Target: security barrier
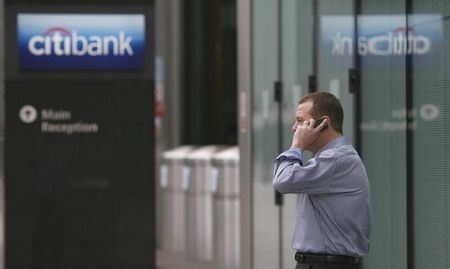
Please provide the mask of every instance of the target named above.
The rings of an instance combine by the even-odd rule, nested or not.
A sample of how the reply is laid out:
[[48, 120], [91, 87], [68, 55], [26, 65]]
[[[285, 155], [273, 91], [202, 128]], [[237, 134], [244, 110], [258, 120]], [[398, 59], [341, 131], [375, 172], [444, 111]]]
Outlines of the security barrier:
[[213, 268], [218, 269], [236, 269], [240, 268], [240, 201], [239, 196], [240, 192], [239, 169], [239, 147], [232, 147], [215, 155], [212, 162], [214, 167], [213, 174], [211, 179], [214, 193], [213, 197], [214, 225], [214, 251]]
[[187, 179], [186, 170], [183, 169], [186, 156], [195, 149], [193, 146], [183, 146], [167, 151], [162, 154], [160, 174], [161, 201], [160, 206], [162, 222], [160, 225], [162, 233], [161, 244], [161, 249], [168, 252], [185, 254], [186, 248], [186, 213], [185, 209], [186, 203], [186, 185]]
[[192, 152], [186, 157], [184, 170], [188, 180], [185, 186], [187, 193], [186, 215], [187, 221], [186, 231], [187, 249], [186, 254], [189, 259], [200, 261], [212, 261], [213, 255], [213, 201], [211, 184], [212, 168], [211, 160], [214, 154], [224, 148], [219, 146], [204, 146]]

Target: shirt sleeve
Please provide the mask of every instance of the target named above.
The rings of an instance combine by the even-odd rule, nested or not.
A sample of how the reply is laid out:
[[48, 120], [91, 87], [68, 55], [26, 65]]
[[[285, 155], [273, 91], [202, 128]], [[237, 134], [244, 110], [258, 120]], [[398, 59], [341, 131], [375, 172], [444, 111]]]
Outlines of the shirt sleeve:
[[329, 191], [336, 165], [336, 161], [333, 156], [321, 153], [320, 155], [313, 158], [304, 164], [302, 150], [293, 148], [280, 154], [276, 159], [274, 164], [273, 179], [273, 185], [275, 189], [282, 193], [311, 193], [309, 194], [326, 193]]

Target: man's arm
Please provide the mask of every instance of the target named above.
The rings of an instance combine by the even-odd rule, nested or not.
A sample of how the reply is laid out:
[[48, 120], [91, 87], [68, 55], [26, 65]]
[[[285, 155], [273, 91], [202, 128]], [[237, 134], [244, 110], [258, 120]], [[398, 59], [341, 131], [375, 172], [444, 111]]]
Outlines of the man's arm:
[[328, 192], [335, 170], [336, 162], [334, 157], [323, 153], [318, 156], [313, 158], [303, 165], [303, 151], [298, 149], [293, 148], [279, 155], [276, 160], [274, 165], [273, 182], [275, 189], [282, 193], [324, 193]]

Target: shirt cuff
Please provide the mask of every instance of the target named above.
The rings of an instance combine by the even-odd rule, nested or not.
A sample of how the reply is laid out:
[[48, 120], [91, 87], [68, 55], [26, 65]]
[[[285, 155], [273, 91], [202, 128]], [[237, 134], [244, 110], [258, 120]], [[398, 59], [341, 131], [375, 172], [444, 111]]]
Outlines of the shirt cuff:
[[302, 161], [303, 159], [303, 151], [300, 149], [296, 148], [292, 148], [280, 154], [276, 159], [277, 160], [284, 159], [293, 160], [297, 160]]

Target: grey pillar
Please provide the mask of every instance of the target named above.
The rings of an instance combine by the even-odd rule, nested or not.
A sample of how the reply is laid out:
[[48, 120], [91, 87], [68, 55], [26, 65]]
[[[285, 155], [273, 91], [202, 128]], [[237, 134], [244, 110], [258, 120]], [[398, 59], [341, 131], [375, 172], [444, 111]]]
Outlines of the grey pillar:
[[252, 55], [252, 38], [252, 0], [237, 0], [238, 36], [238, 94], [239, 104], [238, 119], [240, 159], [240, 187], [241, 191], [240, 195], [241, 205], [240, 217], [241, 221], [241, 269], [253, 269], [253, 233], [252, 202], [253, 198], [252, 187], [252, 119], [252, 111], [251, 107], [252, 91]]

